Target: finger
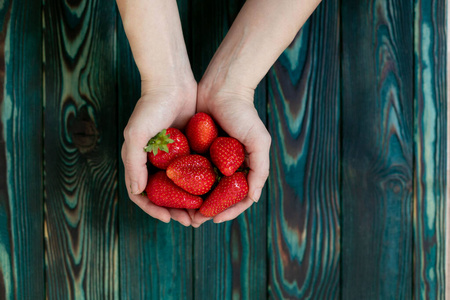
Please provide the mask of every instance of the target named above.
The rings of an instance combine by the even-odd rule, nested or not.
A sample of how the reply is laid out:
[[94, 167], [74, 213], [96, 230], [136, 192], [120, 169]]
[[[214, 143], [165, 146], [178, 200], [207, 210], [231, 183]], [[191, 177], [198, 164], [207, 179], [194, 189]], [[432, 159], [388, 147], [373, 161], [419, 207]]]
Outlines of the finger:
[[[162, 221], [166, 223], [170, 222], [170, 213], [166, 208], [160, 207], [151, 202], [147, 197], [137, 194], [132, 193], [130, 181], [128, 174], [125, 168], [125, 182], [127, 187], [128, 193], [129, 198], [145, 212], [151, 216]], [[122, 155], [123, 157], [127, 155], [125, 145], [122, 149]], [[147, 178], [147, 170], [144, 177]]]
[[191, 224], [193, 227], [197, 228], [205, 222], [212, 219], [211, 217], [206, 217], [202, 215], [198, 210], [195, 214]]
[[250, 207], [254, 202], [251, 198], [247, 197], [246, 198], [239, 202], [233, 206], [227, 209], [214, 217], [213, 222], [216, 223], [221, 223], [227, 221], [233, 220]]
[[171, 218], [171, 214], [169, 213], [168, 209], [156, 205], [150, 201], [147, 197], [140, 195], [129, 194], [130, 199], [145, 212], [154, 218], [155, 218], [162, 221], [162, 222], [169, 223]]
[[[130, 178], [128, 168], [126, 167], [127, 165], [126, 161], [127, 153], [127, 147], [126, 142], [124, 142], [121, 153], [123, 164], [124, 162], [124, 167], [125, 183], [127, 190], [128, 193], [131, 194], [139, 194], [138, 191], [138, 190], [135, 186], [134, 189], [133, 189]], [[142, 176], [146, 176], [147, 179], [148, 173], [147, 171], [145, 175]]]
[[147, 183], [147, 154], [144, 149], [150, 139], [156, 135], [161, 130], [170, 126], [173, 120], [173, 116], [166, 113], [161, 113], [162, 108], [158, 101], [152, 101], [148, 100], [144, 101], [140, 99], [137, 104], [124, 131], [124, 135], [125, 141], [123, 146], [122, 157], [125, 169], [126, 177], [130, 180], [126, 187], [134, 194], [140, 194], [144, 190]]
[[269, 175], [270, 161], [270, 151], [271, 137], [263, 125], [257, 130], [255, 130], [250, 133], [251, 137], [243, 143], [248, 153], [248, 165], [250, 169], [247, 179], [248, 180], [249, 188], [248, 196], [256, 203], [259, 199], [264, 185]]
[[142, 187], [139, 187], [133, 186], [132, 180], [130, 177], [130, 170], [129, 163], [127, 160], [128, 155], [127, 151], [128, 148], [125, 141], [123, 146], [122, 147], [122, 159], [124, 164], [125, 182], [128, 193], [131, 194], [137, 195], [142, 194], [142, 193], [146, 186], [148, 178], [148, 171], [146, 163], [147, 162], [147, 158], [145, 156], [145, 167], [142, 168], [142, 170], [139, 170], [139, 179], [140, 183], [138, 184]]
[[182, 209], [180, 209], [170, 208], [169, 211], [172, 218], [173, 219], [177, 221], [184, 226], [186, 226], [187, 227], [191, 225], [191, 218], [186, 210]]
[[194, 209], [186, 209], [186, 210], [188, 213], [191, 219], [191, 222], [194, 217], [196, 210]]
[[142, 149], [146, 146], [141, 144], [136, 145], [136, 142], [130, 145], [127, 141], [125, 141], [122, 148], [122, 160], [124, 165], [125, 173], [125, 177], [127, 186], [127, 190], [132, 194], [138, 194], [142, 193], [146, 186], [148, 177], [147, 162], [147, 153]]

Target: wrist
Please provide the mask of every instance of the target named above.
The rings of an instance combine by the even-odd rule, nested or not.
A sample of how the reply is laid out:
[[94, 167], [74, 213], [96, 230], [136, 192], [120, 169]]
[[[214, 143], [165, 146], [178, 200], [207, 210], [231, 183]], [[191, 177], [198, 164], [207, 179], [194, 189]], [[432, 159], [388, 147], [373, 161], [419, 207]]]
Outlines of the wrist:
[[260, 68], [262, 61], [255, 63], [250, 54], [250, 49], [254, 47], [250, 41], [252, 37], [248, 35], [248, 31], [245, 26], [234, 26], [228, 33], [211, 60], [201, 80], [202, 85], [205, 89], [209, 89], [217, 87], [227, 87], [249, 89], [254, 90], [265, 74], [266, 70]]
[[209, 79], [205, 81], [229, 82], [255, 89], [258, 84], [282, 52], [292, 41], [300, 28], [321, 0], [275, 1], [270, 0], [264, 1], [248, 0], [244, 5], [210, 63], [204, 77]]
[[162, 94], [174, 99], [179, 99], [183, 100], [187, 98], [195, 98], [197, 93], [197, 84], [191, 72], [184, 76], [180, 76], [181, 72], [179, 72], [153, 78], [151, 80], [145, 79], [141, 79], [141, 96], [149, 95]]
[[135, 1], [121, 0], [117, 0], [118, 6], [122, 20], [123, 26], [129, 42], [133, 55], [135, 61], [140, 73], [142, 81], [151, 82], [156, 85], [163, 85], [173, 82], [178, 82], [180, 76], [191, 76], [193, 77], [185, 44], [176, 0]]
[[253, 103], [255, 89], [243, 84], [236, 81], [232, 78], [228, 78], [228, 80], [217, 80], [217, 77], [209, 77], [207, 76], [202, 78], [202, 79], [198, 85], [197, 97], [198, 101], [198, 106], [203, 107], [209, 107], [209, 104], [214, 102], [221, 101], [242, 101], [250, 103]]
[[134, 55], [136, 63], [137, 64], [142, 81], [164, 84], [176, 83], [182, 83], [195, 81], [190, 64], [187, 52], [183, 40], [179, 41], [173, 40], [174, 44], [180, 43], [182, 44], [168, 46], [163, 49], [152, 49], [142, 55]]
[[178, 91], [179, 90], [187, 90], [189, 91], [197, 89], [197, 84], [193, 75], [192, 70], [188, 67], [184, 67], [168, 66], [162, 70], [158, 70], [154, 68], [149, 71], [145, 72], [140, 71], [141, 81], [141, 93], [145, 94], [151, 91], [159, 90], [163, 90], [166, 92], [170, 90]]
[[[213, 57], [201, 81], [213, 81], [221, 85], [241, 85], [245, 87], [255, 89], [279, 55], [284, 49], [284, 45], [276, 42], [274, 46], [270, 41], [270, 37], [266, 34], [267, 29], [261, 30], [263, 20], [260, 20], [254, 16], [254, 12], [249, 12], [249, 5], [255, 5], [255, 3], [250, 1], [245, 4]], [[258, 9], [254, 7], [253, 11]]]

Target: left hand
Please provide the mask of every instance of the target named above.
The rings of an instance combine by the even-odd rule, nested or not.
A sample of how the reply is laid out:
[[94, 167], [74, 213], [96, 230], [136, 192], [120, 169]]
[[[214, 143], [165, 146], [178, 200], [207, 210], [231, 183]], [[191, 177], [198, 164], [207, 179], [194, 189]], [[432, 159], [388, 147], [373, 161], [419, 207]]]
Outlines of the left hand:
[[197, 85], [193, 79], [187, 83], [181, 82], [173, 85], [151, 86], [147, 83], [143, 82], [142, 96], [137, 103], [133, 112], [124, 131], [124, 143], [122, 149], [122, 158], [125, 169], [125, 180], [129, 198], [137, 205], [148, 214], [153, 217], [167, 223], [172, 219], [176, 220], [185, 226], [191, 225], [191, 221], [194, 214], [193, 210], [180, 209], [159, 207], [153, 203], [146, 197], [140, 195], [147, 185], [148, 176], [147, 163], [147, 154], [143, 149], [147, 144], [148, 140], [154, 136], [163, 129], [171, 127], [175, 127], [182, 128], [195, 112], [196, 102]]

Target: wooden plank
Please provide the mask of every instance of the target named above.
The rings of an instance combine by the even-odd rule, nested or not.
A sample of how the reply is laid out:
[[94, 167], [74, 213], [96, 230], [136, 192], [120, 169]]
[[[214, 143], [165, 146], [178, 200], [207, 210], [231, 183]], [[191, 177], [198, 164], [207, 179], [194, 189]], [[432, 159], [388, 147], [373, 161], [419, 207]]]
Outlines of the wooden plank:
[[269, 72], [268, 86], [269, 94], [269, 128], [273, 139], [271, 155], [271, 171], [269, 179], [268, 237], [269, 275], [269, 295], [271, 299], [339, 299], [340, 271], [339, 267], [340, 247], [339, 202], [339, 104], [339, 72], [340, 68], [339, 53], [339, 9], [337, 1], [328, 1], [321, 4], [303, 27], [289, 47], [284, 52]]
[[47, 297], [51, 299], [119, 298], [118, 281], [117, 187], [117, 120], [115, 51], [116, 33], [116, 11], [114, 1], [63, 1], [47, 0], [44, 4], [44, 19], [45, 75], [44, 79], [45, 121], [45, 216], [47, 233], [46, 240], [46, 259]]
[[[194, 231], [194, 275], [195, 299], [266, 299], [267, 293], [266, 244], [266, 210], [267, 202], [266, 195], [267, 191], [264, 189], [260, 200], [235, 220], [221, 224], [215, 224], [210, 221]], [[201, 1], [192, 1], [192, 65], [195, 77], [199, 80], [244, 2], [239, 0]], [[266, 122], [266, 81], [263, 80], [255, 92], [255, 105], [263, 122]]]
[[342, 152], [342, 230], [342, 299], [412, 299], [412, 245], [413, 241], [412, 224], [413, 160], [413, 34], [411, 25], [413, 21], [413, 9], [411, 1], [396, 1], [376, 0], [372, 2], [352, 0], [342, 1], [342, 96]]
[[415, 299], [445, 299], [445, 268], [446, 182], [447, 129], [446, 66], [446, 0], [430, 1], [415, 0], [414, 25], [414, 45], [415, 59], [414, 63], [415, 77], [415, 95], [414, 100], [416, 124], [414, 135], [415, 162], [416, 170], [414, 180], [415, 185], [414, 196], [414, 295]]
[[0, 299], [21, 299], [44, 298], [44, 258], [42, 206], [43, 208], [42, 147], [42, 92], [41, 88], [42, 78], [41, 50], [42, 32], [41, 3], [38, 1], [27, 0], [23, 1], [3, 1], [0, 7], [0, 85], [2, 89], [0, 96]]
[[[210, 221], [204, 224], [194, 232], [194, 275], [195, 299], [267, 299], [267, 253], [266, 246], [267, 234], [266, 230], [267, 200], [267, 189], [264, 188], [260, 200], [239, 217], [232, 221], [220, 224], [215, 224]], [[266, 95], [265, 90], [265, 82], [261, 82], [255, 93], [255, 105], [264, 122], [264, 117]]]
[[[445, 229], [446, 235], [445, 241], [446, 239], [445, 268], [445, 299], [448, 300], [450, 299], [450, 216], [450, 203], [449, 199], [450, 195], [450, 148], [447, 144], [447, 159], [446, 166], [447, 164], [446, 191], [446, 225]], [[446, 7], [447, 21], [446, 26], [447, 38], [446, 47], [447, 45], [446, 54], [446, 90], [447, 102], [450, 97], [450, 59], [447, 58], [450, 57], [450, 38], [447, 36], [450, 31], [450, 20], [449, 16], [450, 10], [450, 1], [446, 1]], [[450, 106], [447, 104], [447, 141], [450, 141], [450, 122], [448, 121], [450, 118]]]
[[[168, 224], [157, 221], [146, 214], [129, 199], [126, 190], [123, 164], [120, 162], [119, 175], [119, 210], [120, 284], [121, 299], [193, 299], [192, 283], [193, 285], [192, 228], [186, 228], [174, 221]], [[136, 102], [140, 97], [140, 76], [135, 64], [119, 15], [119, 19], [117, 52], [118, 74], [119, 116], [119, 149], [123, 143], [123, 131], [132, 112]], [[185, 0], [179, 0], [178, 5], [186, 42], [190, 45], [190, 34], [188, 22], [189, 18], [189, 2]]]

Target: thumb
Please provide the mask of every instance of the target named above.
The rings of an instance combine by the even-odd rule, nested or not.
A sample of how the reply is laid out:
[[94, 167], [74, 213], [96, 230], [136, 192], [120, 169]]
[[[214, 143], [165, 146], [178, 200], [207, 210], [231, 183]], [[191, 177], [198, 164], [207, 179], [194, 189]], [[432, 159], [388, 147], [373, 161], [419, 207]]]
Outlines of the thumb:
[[139, 100], [124, 131], [124, 135], [125, 141], [122, 148], [122, 158], [125, 170], [125, 177], [128, 191], [133, 194], [139, 194], [143, 192], [147, 184], [148, 171], [147, 170], [147, 154], [144, 149], [150, 139], [163, 129], [169, 127], [173, 121], [171, 117], [162, 113], [163, 110], [156, 101], [143, 101]]

